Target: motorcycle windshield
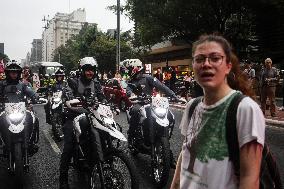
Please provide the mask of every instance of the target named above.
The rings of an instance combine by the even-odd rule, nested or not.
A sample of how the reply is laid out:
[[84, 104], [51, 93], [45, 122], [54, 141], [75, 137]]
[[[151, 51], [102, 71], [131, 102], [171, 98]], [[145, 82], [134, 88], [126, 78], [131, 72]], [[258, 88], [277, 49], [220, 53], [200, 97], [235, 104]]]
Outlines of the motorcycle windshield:
[[62, 91], [58, 91], [53, 93], [53, 98], [61, 98], [62, 95]]
[[158, 108], [168, 109], [169, 107], [169, 102], [167, 98], [163, 97], [152, 97], [152, 103], [151, 105], [153, 109]]
[[26, 111], [26, 106], [24, 102], [20, 102], [18, 103], [5, 103], [5, 112], [11, 122], [16, 123], [21, 122], [24, 117], [25, 117]]

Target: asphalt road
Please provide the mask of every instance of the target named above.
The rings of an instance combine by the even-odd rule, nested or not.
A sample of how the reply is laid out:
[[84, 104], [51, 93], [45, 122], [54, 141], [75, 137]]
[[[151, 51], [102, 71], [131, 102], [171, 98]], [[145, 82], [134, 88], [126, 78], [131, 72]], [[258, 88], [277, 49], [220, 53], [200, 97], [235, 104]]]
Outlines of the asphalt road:
[[[50, 129], [51, 129], [50, 125], [45, 123], [45, 119], [44, 110], [42, 105], [39, 105], [34, 108], [40, 121], [40, 140], [39, 144], [40, 148], [39, 152], [32, 157], [31, 160], [30, 172], [25, 177], [25, 189], [58, 189], [59, 181], [59, 164], [60, 156], [63, 146], [62, 142], [56, 144], [52, 138]], [[280, 128], [267, 126], [266, 133], [266, 139], [271, 148], [272, 152], [274, 153], [280, 168], [283, 182], [284, 184], [284, 128]], [[141, 188], [146, 189], [150, 189], [155, 188], [152, 182], [150, 163], [150, 156], [139, 154], [134, 160], [140, 175]], [[176, 121], [176, 125], [171, 142], [171, 147], [176, 159], [181, 148], [183, 137], [182, 137], [178, 128], [182, 115], [182, 111], [178, 110], [173, 110]], [[0, 167], [0, 189], [13, 189], [15, 183], [6, 171], [6, 161], [1, 158]], [[84, 184], [79, 181], [77, 173], [71, 167], [69, 174], [69, 181], [72, 189], [84, 188]], [[115, 117], [116, 121], [123, 126], [123, 131], [125, 134], [128, 128], [125, 112], [120, 114], [121, 115]], [[174, 171], [175, 170], [171, 170], [171, 177], [168, 184], [165, 188], [169, 188]], [[126, 143], [121, 146], [127, 152]]]

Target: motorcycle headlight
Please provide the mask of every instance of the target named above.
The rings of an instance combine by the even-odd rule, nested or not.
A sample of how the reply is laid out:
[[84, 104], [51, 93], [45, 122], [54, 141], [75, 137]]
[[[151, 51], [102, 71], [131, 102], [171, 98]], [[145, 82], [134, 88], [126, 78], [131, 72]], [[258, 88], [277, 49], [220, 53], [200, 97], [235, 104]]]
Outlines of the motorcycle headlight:
[[9, 115], [8, 116], [9, 120], [13, 123], [17, 123], [21, 122], [24, 117], [24, 114], [22, 113], [13, 113]]
[[54, 98], [53, 101], [55, 103], [59, 103], [61, 99], [59, 98]]
[[159, 117], [165, 117], [166, 116], [167, 110], [164, 108], [156, 107], [158, 108], [154, 108], [154, 113]]

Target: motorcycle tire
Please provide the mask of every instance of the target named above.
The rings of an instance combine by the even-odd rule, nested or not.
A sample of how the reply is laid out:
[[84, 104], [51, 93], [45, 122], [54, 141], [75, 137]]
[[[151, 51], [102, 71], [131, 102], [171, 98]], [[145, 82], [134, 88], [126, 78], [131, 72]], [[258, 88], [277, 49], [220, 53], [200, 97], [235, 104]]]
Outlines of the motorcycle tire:
[[121, 111], [126, 112], [127, 107], [126, 102], [124, 99], [121, 99], [119, 106]]
[[[88, 189], [102, 188], [102, 184], [103, 184], [105, 189], [110, 189], [115, 188], [120, 189], [139, 189], [139, 180], [138, 173], [135, 166], [133, 161], [132, 158], [120, 150], [114, 149], [110, 151], [109, 151], [105, 157], [105, 161], [100, 164], [96, 164], [90, 174], [89, 180], [89, 184]], [[99, 173], [100, 166], [99, 165], [103, 166], [102, 167], [103, 177], [104, 183], [101, 181]], [[120, 167], [114, 164], [114, 162], [118, 162], [119, 161], [124, 164], [124, 167]], [[129, 175], [127, 177], [127, 173], [128, 171]], [[128, 178], [130, 180], [125, 180]], [[127, 186], [125, 185], [128, 184]]]
[[22, 151], [22, 144], [20, 143], [16, 143], [14, 146], [14, 155], [13, 153], [14, 159], [14, 174], [16, 182], [17, 188], [21, 188], [23, 187], [24, 175], [24, 163]]
[[167, 183], [169, 178], [171, 158], [170, 155], [171, 151], [170, 150], [170, 145], [168, 139], [169, 138], [163, 137], [162, 138], [156, 141], [154, 148], [154, 157], [152, 157], [152, 169], [153, 179], [155, 184], [157, 188], [163, 188]]
[[[52, 117], [52, 129], [55, 140], [59, 142], [60, 141], [63, 139], [63, 129], [62, 131], [63, 123], [62, 118], [61, 118], [59, 113], [54, 113], [54, 115]], [[60, 122], [60, 123], [57, 122], [61, 121]]]

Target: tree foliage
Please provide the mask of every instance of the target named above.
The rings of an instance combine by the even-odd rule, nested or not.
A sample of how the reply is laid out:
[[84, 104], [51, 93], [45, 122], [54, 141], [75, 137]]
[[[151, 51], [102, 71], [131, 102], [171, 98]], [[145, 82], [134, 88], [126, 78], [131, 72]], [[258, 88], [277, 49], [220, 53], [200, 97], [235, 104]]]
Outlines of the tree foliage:
[[2, 60], [2, 58], [5, 63], [9, 61], [10, 60], [8, 56], [5, 54], [0, 53], [0, 60]]
[[[115, 71], [116, 67], [116, 41], [114, 38], [107, 36], [104, 32], [98, 31], [96, 26], [91, 26], [85, 25], [80, 31], [79, 35], [75, 36], [69, 40], [67, 42], [65, 46], [62, 46], [56, 49], [54, 59], [56, 61], [60, 61], [65, 67], [67, 71], [73, 70], [78, 68], [78, 61], [82, 58], [88, 56], [95, 57], [97, 61], [99, 66], [99, 70], [102, 72]], [[126, 32], [121, 34], [121, 60], [128, 58], [132, 58], [136, 56], [135, 52], [128, 43], [127, 41], [130, 40], [130, 36], [128, 32]]]
[[250, 1], [238, 0], [142, 0], [127, 0], [127, 3], [124, 9], [126, 15], [135, 22], [135, 45], [140, 46], [150, 46], [158, 42], [169, 40], [181, 39], [189, 43], [196, 40], [199, 35], [206, 33], [212, 33], [217, 32], [223, 35], [230, 40], [241, 58], [246, 58], [251, 53], [258, 50], [256, 43], [257, 36], [256, 23], [256, 12], [267, 5], [281, 9], [284, 5], [283, 0], [262, 0], [258, 1], [254, 0]]

